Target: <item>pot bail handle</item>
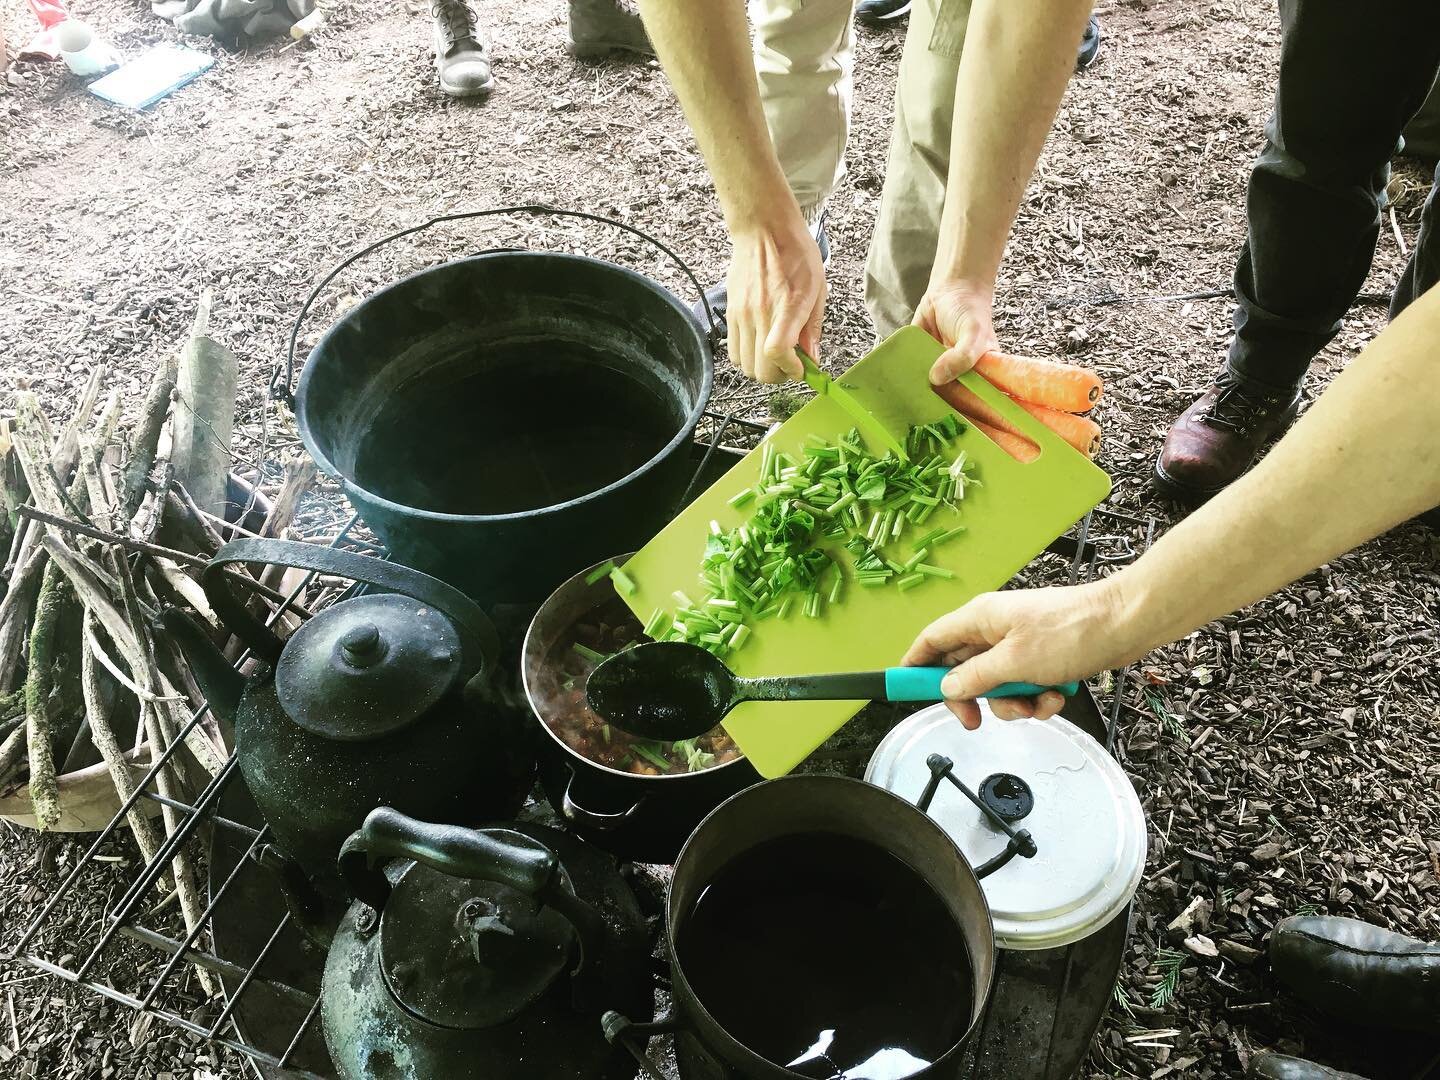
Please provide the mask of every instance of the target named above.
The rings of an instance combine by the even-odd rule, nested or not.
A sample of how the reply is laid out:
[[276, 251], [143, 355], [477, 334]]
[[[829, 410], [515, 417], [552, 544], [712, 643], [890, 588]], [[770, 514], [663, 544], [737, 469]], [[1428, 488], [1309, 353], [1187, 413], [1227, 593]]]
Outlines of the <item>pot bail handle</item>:
[[[705, 314], [704, 332], [712, 347], [716, 344], [721, 326], [702, 285], [694, 271], [670, 248], [655, 237], [628, 223], [602, 215], [538, 204], [521, 204], [440, 215], [415, 225], [386, 235], [346, 257], [326, 274], [307, 296], [291, 327], [283, 369], [278, 362], [272, 372], [268, 389], [271, 399], [280, 399], [293, 409], [295, 405], [293, 388], [296, 350], [301, 327], [321, 292], [346, 268], [389, 243], [445, 223], [513, 214], [575, 218], [612, 226], [637, 237], [661, 252], [679, 268], [696, 291]], [[480, 252], [527, 250], [516, 248], [495, 248]]]
[[454, 825], [423, 822], [384, 806], [371, 810], [360, 829], [348, 836], [338, 856], [338, 870], [355, 898], [380, 913], [391, 895], [391, 884], [380, 863], [392, 857], [408, 858], [454, 878], [494, 882], [520, 892], [565, 918], [575, 930], [581, 953], [571, 976], [580, 975], [588, 957], [598, 956], [606, 933], [599, 912], [567, 889], [557, 854], [535, 839], [509, 829], [472, 829]]
[[437, 609], [455, 625], [463, 650], [461, 684], [492, 667], [499, 650], [499, 639], [492, 622], [474, 601], [447, 583], [411, 568], [363, 554], [291, 540], [242, 538], [223, 545], [205, 567], [201, 577], [206, 596], [223, 625], [238, 636], [256, 655], [273, 666], [279, 660], [283, 641], [234, 594], [224, 567], [234, 563], [265, 563], [330, 574], [403, 594]]

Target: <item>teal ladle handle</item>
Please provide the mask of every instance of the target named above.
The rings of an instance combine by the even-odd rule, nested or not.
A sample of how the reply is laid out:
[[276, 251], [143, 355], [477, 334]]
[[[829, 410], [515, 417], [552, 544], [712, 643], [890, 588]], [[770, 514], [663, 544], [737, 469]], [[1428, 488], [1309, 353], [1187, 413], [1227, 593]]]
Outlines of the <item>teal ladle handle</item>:
[[[885, 670], [885, 699], [891, 701], [942, 701], [941, 682], [951, 669], [939, 667], [898, 667]], [[996, 687], [980, 696], [987, 698], [1032, 697], [1053, 689], [1068, 697], [1075, 695], [1079, 688], [1079, 682], [1070, 682], [1052, 686], [1044, 686], [1021, 682], [1009, 682]]]

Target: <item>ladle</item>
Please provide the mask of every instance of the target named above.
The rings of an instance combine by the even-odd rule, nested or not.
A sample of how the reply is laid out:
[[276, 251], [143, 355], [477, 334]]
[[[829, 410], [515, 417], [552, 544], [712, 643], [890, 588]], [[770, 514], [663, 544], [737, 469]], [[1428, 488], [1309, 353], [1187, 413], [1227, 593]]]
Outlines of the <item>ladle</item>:
[[[695, 738], [713, 729], [738, 704], [744, 701], [845, 700], [941, 701], [941, 682], [951, 669], [939, 667], [897, 667], [879, 671], [747, 678], [734, 675], [723, 660], [697, 645], [681, 642], [653, 642], [627, 649], [602, 662], [589, 677], [586, 690], [591, 709], [616, 727], [642, 738], [673, 741]], [[1023, 683], [1005, 683], [980, 696], [989, 698], [1035, 696], [1052, 689], [1070, 697], [1078, 691], [1078, 682], [1049, 687]]]

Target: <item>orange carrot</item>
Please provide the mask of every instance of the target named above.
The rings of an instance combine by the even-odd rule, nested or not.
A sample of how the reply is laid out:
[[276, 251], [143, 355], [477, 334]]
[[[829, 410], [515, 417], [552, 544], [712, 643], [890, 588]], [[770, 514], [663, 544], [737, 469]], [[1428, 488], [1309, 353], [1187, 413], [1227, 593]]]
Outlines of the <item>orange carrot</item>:
[[[1020, 406], [1081, 452], [1092, 458], [1099, 448], [1100, 428], [1093, 420], [1011, 398]], [[991, 427], [1016, 436], [1024, 437], [1019, 427], [958, 381], [933, 388], [935, 393], [968, 419], [981, 422]]]
[[939, 386], [932, 386], [932, 390], [958, 412], [969, 418], [980, 420], [992, 427], [1018, 435], [1020, 430], [999, 412], [959, 381], [952, 381]]
[[974, 369], [1003, 391], [1019, 399], [1067, 412], [1082, 413], [1089, 411], [1101, 397], [1102, 384], [1098, 375], [1091, 370], [1053, 361], [988, 352], [977, 361]]
[[1099, 450], [1101, 433], [1099, 425], [1091, 419], [1017, 399], [1012, 399], [1018, 405], [1065, 440], [1076, 449], [1092, 459]]
[[967, 417], [968, 422], [998, 445], [1003, 450], [1013, 458], [1023, 463], [1027, 463], [1036, 459], [1039, 455], [1038, 447], [1023, 437], [1008, 431], [1001, 430], [972, 417]]

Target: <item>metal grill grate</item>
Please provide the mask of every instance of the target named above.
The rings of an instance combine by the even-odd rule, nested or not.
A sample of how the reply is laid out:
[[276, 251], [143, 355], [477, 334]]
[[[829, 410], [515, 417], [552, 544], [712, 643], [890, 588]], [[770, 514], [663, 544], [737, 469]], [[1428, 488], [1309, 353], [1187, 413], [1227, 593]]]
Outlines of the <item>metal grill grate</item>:
[[[254, 890], [275, 891], [266, 828], [255, 829], [222, 812], [222, 805], [235, 798], [237, 763], [234, 754], [189, 803], [164, 798], [155, 787], [155, 776], [207, 710], [201, 709], [137, 784], [137, 791], [87, 848], [20, 937], [12, 955], [35, 968], [244, 1055], [260, 1065], [322, 1080], [325, 1056], [317, 1025], [319, 954], [296, 958], [304, 943], [289, 913], [247, 932], [241, 957], [217, 948], [216, 912], [247, 904]], [[1098, 509], [1048, 549], [1055, 558], [1038, 560], [1021, 575], [1029, 583], [1083, 582], [1133, 560], [1153, 535], [1153, 522]], [[125, 834], [125, 814], [140, 799], [171, 808], [180, 820], [153, 860], [127, 879], [109, 848], [117, 833]], [[682, 505], [708, 482], [714, 468], [729, 468], [726, 458], [755, 446], [767, 426], [714, 412], [705, 414], [696, 446], [699, 463]], [[209, 870], [209, 898], [198, 924], [188, 933], [162, 893], [161, 881], [175, 853], [183, 848], [197, 866]], [[82, 930], [56, 921], [73, 893], [110, 890], [94, 925]], [[225, 988], [224, 1001], [206, 1001], [186, 988], [193, 964], [218, 976]], [[329, 546], [374, 549], [372, 544], [351, 536], [359, 521], [353, 515]], [[1110, 744], [1120, 709], [1124, 673], [1118, 675], [1104, 732]], [[272, 626], [315, 579], [311, 571], [267, 620]], [[252, 1006], [264, 1016], [266, 1032], [240, 1031]]]

